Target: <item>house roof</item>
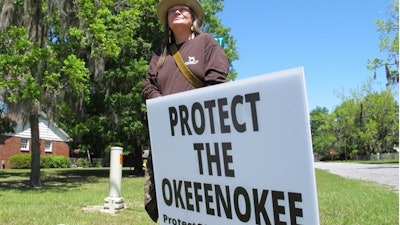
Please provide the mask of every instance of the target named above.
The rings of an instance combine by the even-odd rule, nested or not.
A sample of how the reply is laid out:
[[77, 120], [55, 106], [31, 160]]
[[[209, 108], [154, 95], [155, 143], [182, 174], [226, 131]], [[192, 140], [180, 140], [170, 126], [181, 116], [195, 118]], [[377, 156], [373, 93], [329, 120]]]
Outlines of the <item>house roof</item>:
[[[40, 115], [39, 118], [39, 135], [40, 139], [45, 140], [58, 141], [67, 142], [71, 141], [71, 139], [67, 133], [60, 128], [53, 122], [51, 122], [45, 118], [45, 115]], [[31, 129], [29, 121], [25, 123], [21, 120], [17, 120], [17, 126], [14, 133], [9, 133], [5, 135], [10, 136], [14, 136], [24, 138], [31, 138]]]

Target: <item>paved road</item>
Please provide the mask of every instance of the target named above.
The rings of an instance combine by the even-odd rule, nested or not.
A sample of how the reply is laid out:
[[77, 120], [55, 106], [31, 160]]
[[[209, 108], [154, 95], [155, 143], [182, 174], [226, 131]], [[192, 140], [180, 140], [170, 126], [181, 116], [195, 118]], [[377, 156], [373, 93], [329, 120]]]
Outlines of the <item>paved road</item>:
[[328, 162], [314, 162], [315, 168], [322, 169], [334, 174], [337, 174], [344, 177], [354, 179], [360, 179], [372, 181], [392, 186], [394, 191], [399, 192], [399, 165], [393, 165], [381, 164], [383, 165], [375, 164], [362, 164], [350, 163]]

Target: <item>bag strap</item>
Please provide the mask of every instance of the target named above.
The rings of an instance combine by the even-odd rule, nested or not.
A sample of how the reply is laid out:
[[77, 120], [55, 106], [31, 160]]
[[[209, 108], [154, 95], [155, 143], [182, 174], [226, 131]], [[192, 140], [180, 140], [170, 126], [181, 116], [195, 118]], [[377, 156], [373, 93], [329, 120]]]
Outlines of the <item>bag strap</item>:
[[181, 72], [185, 77], [193, 86], [197, 88], [203, 87], [206, 85], [200, 79], [191, 72], [189, 68], [185, 65], [181, 55], [178, 50], [176, 44], [172, 44], [170, 47], [170, 50], [175, 61], [178, 67]]

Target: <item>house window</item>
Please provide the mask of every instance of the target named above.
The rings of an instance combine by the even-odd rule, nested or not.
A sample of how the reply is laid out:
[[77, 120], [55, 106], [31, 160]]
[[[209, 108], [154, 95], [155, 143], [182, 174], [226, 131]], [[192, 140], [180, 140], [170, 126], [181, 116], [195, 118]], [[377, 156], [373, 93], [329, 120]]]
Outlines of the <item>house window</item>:
[[20, 149], [22, 151], [29, 151], [29, 139], [25, 138], [21, 138]]
[[51, 141], [47, 141], [46, 139], [45, 144], [45, 152], [52, 152], [52, 142]]

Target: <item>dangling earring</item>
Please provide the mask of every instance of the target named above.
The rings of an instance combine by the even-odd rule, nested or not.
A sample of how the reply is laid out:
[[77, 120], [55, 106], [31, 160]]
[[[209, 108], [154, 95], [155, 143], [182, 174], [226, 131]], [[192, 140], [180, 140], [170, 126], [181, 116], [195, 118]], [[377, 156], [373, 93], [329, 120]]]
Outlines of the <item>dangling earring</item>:
[[168, 33], [168, 39], [170, 45], [171, 43], [171, 33], [172, 33], [170, 29]]
[[195, 35], [194, 28], [192, 25], [190, 29], [192, 33], [191, 39], [194, 39]]

